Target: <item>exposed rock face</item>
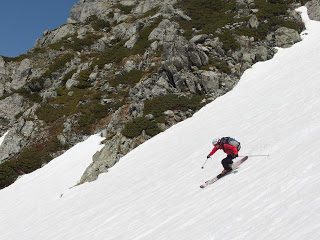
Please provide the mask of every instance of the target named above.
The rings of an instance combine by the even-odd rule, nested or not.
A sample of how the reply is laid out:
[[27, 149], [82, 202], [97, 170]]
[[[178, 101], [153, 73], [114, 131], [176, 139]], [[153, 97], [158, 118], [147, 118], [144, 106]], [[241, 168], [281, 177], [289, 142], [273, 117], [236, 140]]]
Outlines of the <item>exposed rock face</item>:
[[29, 59], [24, 59], [20, 64], [12, 76], [11, 88], [16, 89], [18, 89], [25, 85], [27, 79], [31, 74], [31, 63]]
[[142, 100], [149, 99], [150, 99], [154, 97], [166, 95], [169, 92], [174, 92], [173, 88], [168, 84], [169, 80], [166, 74], [162, 73], [161, 75], [152, 75], [154, 76], [138, 83], [135, 87], [131, 88], [129, 93], [130, 95], [130, 99], [135, 101], [138, 102]]
[[73, 6], [69, 14], [70, 18], [68, 19], [68, 23], [83, 22], [87, 20], [89, 16], [96, 15], [102, 18], [106, 17], [108, 8], [109, 2], [113, 2], [112, 1], [100, 0], [80, 0], [78, 3]]
[[3, 142], [0, 147], [0, 163], [7, 159], [11, 156], [13, 156], [21, 151], [22, 148], [28, 143], [28, 139], [32, 138], [32, 134], [34, 136], [36, 128], [35, 123], [31, 121], [26, 121], [22, 119], [12, 127], [9, 132], [6, 136]]
[[49, 30], [44, 31], [43, 34], [43, 38], [41, 39], [37, 39], [34, 46], [35, 48], [39, 48], [44, 47], [57, 42], [61, 40], [64, 36], [65, 37], [69, 35], [72, 35], [76, 33], [76, 27], [75, 27], [71, 24], [66, 24], [56, 29], [51, 31]]
[[142, 1], [137, 1], [138, 4], [133, 13], [135, 14], [133, 15], [139, 16], [143, 14], [152, 9], [157, 8], [155, 7], [167, 6], [171, 5], [177, 2], [177, 0], [166, 0], [162, 1], [152, 0], [140, 0]]
[[1, 124], [2, 126], [7, 125], [11, 125], [16, 121], [15, 116], [20, 113], [24, 111], [28, 105], [27, 101], [21, 96], [18, 94], [13, 94], [13, 95], [6, 98], [2, 100], [0, 100], [0, 114]]
[[93, 181], [97, 179], [99, 175], [100, 174], [108, 171], [108, 168], [112, 167], [119, 159], [118, 155], [119, 151], [119, 147], [121, 144], [121, 140], [119, 136], [116, 136], [107, 142], [102, 150], [96, 153], [93, 157], [92, 162], [87, 169], [83, 175], [80, 180], [80, 182]]
[[[187, 90], [183, 87], [188, 83], [183, 83], [183, 81], [179, 80], [181, 75], [180, 71], [184, 69], [191, 69], [192, 66], [199, 67], [206, 65], [208, 65], [209, 61], [209, 57], [200, 49], [192, 42], [187, 41], [184, 37], [178, 37], [176, 41], [170, 42], [164, 42], [163, 47], [163, 59], [164, 61], [163, 68], [166, 72], [170, 83], [177, 88], [183, 90]], [[185, 76], [185, 74], [181, 74]], [[193, 88], [190, 90], [194, 90]]]

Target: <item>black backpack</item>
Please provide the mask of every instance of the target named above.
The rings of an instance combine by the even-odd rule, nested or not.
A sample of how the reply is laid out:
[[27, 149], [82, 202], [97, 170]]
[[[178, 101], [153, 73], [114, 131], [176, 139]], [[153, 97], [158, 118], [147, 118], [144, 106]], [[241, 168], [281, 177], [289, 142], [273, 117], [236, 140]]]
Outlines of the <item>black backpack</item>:
[[241, 148], [241, 145], [239, 141], [235, 140], [234, 138], [228, 137], [223, 137], [222, 139], [221, 137], [222, 147], [224, 151], [224, 144], [226, 143], [233, 146], [237, 148], [238, 152]]

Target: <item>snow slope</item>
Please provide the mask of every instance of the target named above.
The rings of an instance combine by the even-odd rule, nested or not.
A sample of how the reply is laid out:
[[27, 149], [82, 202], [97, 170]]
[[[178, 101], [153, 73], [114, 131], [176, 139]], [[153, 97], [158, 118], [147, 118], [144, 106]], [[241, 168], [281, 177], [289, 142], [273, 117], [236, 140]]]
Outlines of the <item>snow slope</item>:
[[7, 132], [2, 136], [0, 138], [0, 147], [4, 139], [8, 132]]
[[[281, 49], [272, 60], [254, 65], [251, 69], [247, 70], [234, 90], [206, 106], [191, 118], [156, 136], [131, 152], [107, 173], [100, 176], [97, 181], [69, 189], [77, 182], [95, 151], [101, 148], [99, 136], [93, 136], [35, 172], [24, 176], [11, 186], [0, 191], [0, 239], [61, 240], [70, 239], [85, 240], [212, 240], [216, 239], [245, 240], [267, 239], [300, 240], [320, 239], [320, 148], [320, 70], [319, 66], [320, 52], [320, 22], [310, 21], [307, 17], [305, 8], [301, 8], [307, 29], [303, 34], [304, 40], [288, 49]], [[224, 155], [220, 150], [207, 163], [204, 169], [200, 169], [212, 147], [211, 143], [212, 137], [233, 136], [243, 144], [239, 155], [254, 154], [270, 154], [270, 157], [251, 157], [235, 172], [204, 189], [200, 189], [199, 185], [223, 170], [220, 161]]]

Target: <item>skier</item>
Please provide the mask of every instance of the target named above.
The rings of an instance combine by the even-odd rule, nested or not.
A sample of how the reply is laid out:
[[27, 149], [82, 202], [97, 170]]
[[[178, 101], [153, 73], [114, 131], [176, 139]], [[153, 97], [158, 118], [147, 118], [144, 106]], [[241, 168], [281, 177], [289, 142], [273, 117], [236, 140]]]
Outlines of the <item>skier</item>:
[[227, 155], [228, 156], [221, 161], [221, 162], [224, 168], [224, 169], [221, 173], [221, 174], [225, 174], [230, 171], [232, 170], [233, 158], [234, 160], [237, 156], [238, 158], [238, 149], [240, 149], [240, 147], [238, 147], [238, 148], [224, 141], [225, 138], [219, 139], [221, 138], [217, 138], [213, 139], [212, 143], [214, 147], [210, 153], [208, 154], [207, 159], [211, 157], [217, 150], [222, 149]]

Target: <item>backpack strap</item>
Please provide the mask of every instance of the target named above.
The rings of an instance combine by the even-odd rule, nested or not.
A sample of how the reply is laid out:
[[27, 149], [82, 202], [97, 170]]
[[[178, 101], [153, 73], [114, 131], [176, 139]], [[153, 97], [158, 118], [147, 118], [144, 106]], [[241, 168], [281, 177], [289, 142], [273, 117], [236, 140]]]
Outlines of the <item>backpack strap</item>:
[[229, 138], [231, 137], [225, 137], [221, 138], [221, 144], [223, 151], [224, 149], [225, 151], [224, 144], [229, 142]]

